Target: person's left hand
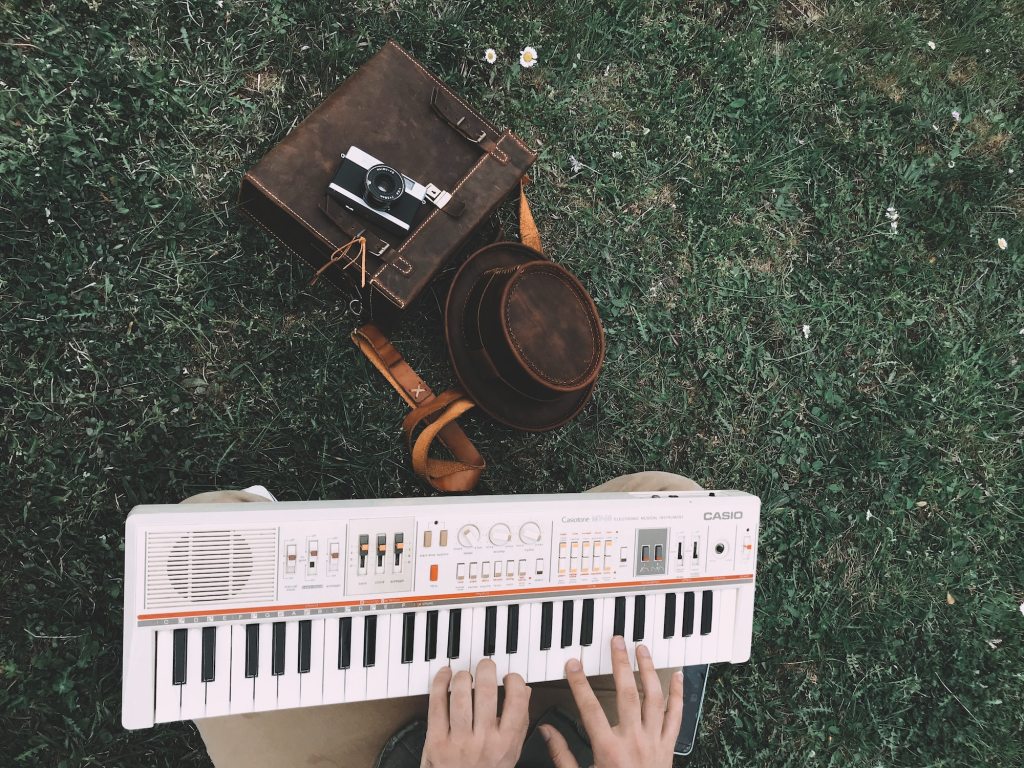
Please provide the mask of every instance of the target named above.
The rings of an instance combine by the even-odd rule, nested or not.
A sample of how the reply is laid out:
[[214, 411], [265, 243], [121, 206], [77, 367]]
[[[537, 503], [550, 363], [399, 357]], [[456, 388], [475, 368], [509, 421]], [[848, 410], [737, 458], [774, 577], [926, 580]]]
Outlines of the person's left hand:
[[[426, 738], [422, 754], [421, 768], [513, 768], [520, 756], [529, 722], [528, 708], [531, 690], [519, 674], [509, 674], [504, 678], [505, 698], [501, 718], [497, 713], [497, 687], [496, 666], [491, 659], [483, 659], [477, 666], [475, 697], [472, 686], [473, 678], [468, 671], [459, 671], [453, 679], [450, 667], [440, 669], [432, 683], [429, 701]], [[451, 683], [450, 709], [449, 704], [449, 683]]]

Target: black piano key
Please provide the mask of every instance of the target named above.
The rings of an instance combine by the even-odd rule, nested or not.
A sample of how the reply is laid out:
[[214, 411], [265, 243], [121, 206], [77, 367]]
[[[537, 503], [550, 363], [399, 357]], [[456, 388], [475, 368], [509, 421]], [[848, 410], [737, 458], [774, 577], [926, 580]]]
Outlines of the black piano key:
[[401, 651], [401, 663], [405, 664], [413, 662], [413, 652], [416, 614], [413, 612], [406, 612], [403, 616]]
[[553, 615], [553, 604], [550, 602], [543, 602], [542, 606], [540, 642], [540, 650], [549, 650], [551, 647]]
[[572, 645], [573, 614], [574, 610], [574, 603], [570, 600], [565, 600], [562, 605], [561, 628], [560, 647], [564, 648]]
[[518, 604], [508, 605], [506, 643], [506, 654], [513, 654], [518, 652], [518, 638], [519, 608]]
[[427, 633], [425, 651], [425, 661], [431, 661], [435, 659], [437, 655], [438, 614], [437, 610], [427, 612], [426, 621], [426, 625]]
[[310, 672], [311, 666], [311, 620], [302, 620], [299, 622], [298, 635], [299, 646], [298, 653], [298, 673], [303, 674]]
[[645, 595], [637, 595], [634, 599], [634, 622], [632, 636], [634, 642], [644, 640], [645, 624]]
[[618, 636], [625, 636], [625, 620], [626, 598], [621, 596], [615, 598], [614, 611], [613, 635]]
[[691, 636], [693, 632], [695, 601], [693, 592], [685, 592], [684, 597], [682, 634], [682, 636], [687, 637]]
[[201, 676], [202, 682], [212, 682], [215, 678], [216, 635], [218, 630], [214, 627], [203, 627], [202, 632], [202, 653]]
[[258, 674], [259, 648], [259, 624], [248, 624], [245, 628], [246, 633], [245, 644], [245, 676], [248, 678], [255, 678]]
[[172, 662], [172, 683], [175, 685], [182, 685], [186, 683], [187, 638], [187, 629], [175, 629], [173, 633]]
[[352, 617], [347, 616], [340, 618], [339, 629], [339, 642], [338, 665], [338, 669], [347, 669], [351, 666], [352, 622]]
[[676, 594], [671, 592], [665, 594], [665, 609], [663, 633], [663, 638], [670, 638], [674, 636], [676, 616]]
[[286, 622], [274, 622], [272, 629], [272, 675], [278, 676], [284, 674], [285, 670], [285, 656]]
[[483, 647], [483, 655], [489, 657], [495, 655], [496, 639], [497, 606], [489, 606], [485, 608], [485, 621]]
[[375, 665], [376, 655], [376, 639], [377, 619], [377, 615], [369, 615], [365, 617], [364, 626], [363, 667], [371, 667]]
[[713, 590], [704, 590], [702, 596], [702, 610], [700, 632], [701, 636], [710, 634], [712, 626], [712, 602]]
[[448, 648], [447, 655], [449, 659], [456, 659], [460, 657], [461, 631], [461, 609], [453, 609], [450, 614], [449, 619], [449, 627]]
[[589, 646], [593, 643], [594, 599], [584, 599], [582, 603], [580, 646]]

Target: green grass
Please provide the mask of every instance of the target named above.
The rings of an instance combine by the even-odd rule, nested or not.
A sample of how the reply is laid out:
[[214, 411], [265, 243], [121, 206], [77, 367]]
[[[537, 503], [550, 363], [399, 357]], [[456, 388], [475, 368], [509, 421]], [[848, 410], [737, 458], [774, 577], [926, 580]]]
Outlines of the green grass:
[[[892, 766], [1021, 765], [1024, 708], [1021, 379], [1024, 354], [1024, 54], [1024, 10], [1012, 0], [814, 2], [574, 3], [386, 2], [14, 2], [0, 2], [0, 487], [4, 565], [0, 577], [0, 766], [189, 766], [209, 762], [191, 724], [127, 734], [119, 727], [122, 537], [125, 514], [136, 503], [173, 501], [201, 490], [263, 483], [285, 500], [422, 495], [399, 444], [400, 401], [349, 343], [351, 295], [305, 286], [309, 274], [246, 223], [234, 205], [239, 176], [389, 37], [394, 37], [486, 112], [540, 149], [531, 198], [549, 253], [577, 273], [593, 292], [606, 325], [609, 357], [593, 402], [569, 427], [546, 435], [519, 435], [474, 416], [465, 425], [490, 462], [481, 493], [576, 490], [645, 467], [685, 472], [708, 487], [748, 489], [764, 501], [753, 659], [722, 671], [709, 696], [696, 765]], [[395, 341], [436, 386], [451, 383], [438, 328], [443, 279], [410, 312]], [[516, 231], [513, 206], [506, 206], [478, 239]], [[539, 49], [540, 64], [527, 72], [514, 63], [527, 43]], [[488, 45], [502, 57], [493, 68], [480, 61]], [[898, 233], [889, 232], [889, 205], [898, 209]]]

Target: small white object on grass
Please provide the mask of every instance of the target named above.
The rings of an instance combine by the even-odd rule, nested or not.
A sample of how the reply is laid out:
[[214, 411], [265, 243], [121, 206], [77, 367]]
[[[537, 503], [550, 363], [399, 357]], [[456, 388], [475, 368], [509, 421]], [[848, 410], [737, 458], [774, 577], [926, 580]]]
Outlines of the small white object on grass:
[[936, 43], [933, 41], [928, 41], [927, 45], [931, 50], [935, 50], [936, 48]]
[[811, 328], [809, 324], [802, 324], [802, 333], [805, 339], [809, 338], [811, 332]]
[[1004, 238], [1001, 237], [997, 239], [997, 247], [1001, 250], [1006, 250], [1008, 246], [1008, 241]]
[[530, 46], [526, 46], [521, 52], [519, 62], [522, 67], [527, 68], [533, 67], [537, 63], [538, 57], [536, 49]]
[[497, 58], [497, 54], [494, 48], [487, 48], [484, 53], [483, 60], [492, 65], [496, 62]]
[[957, 110], [952, 110], [951, 113], [952, 118], [953, 117], [954, 121], [959, 123], [961, 120], [961, 113]]

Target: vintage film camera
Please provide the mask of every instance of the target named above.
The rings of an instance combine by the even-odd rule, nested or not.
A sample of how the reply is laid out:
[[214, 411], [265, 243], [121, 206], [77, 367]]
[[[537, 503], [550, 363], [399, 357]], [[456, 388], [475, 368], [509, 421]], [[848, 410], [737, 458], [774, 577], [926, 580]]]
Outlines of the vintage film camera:
[[348, 210], [364, 217], [370, 222], [397, 234], [408, 234], [423, 204], [428, 201], [441, 208], [449, 201], [450, 195], [432, 184], [424, 185], [406, 176], [355, 146], [351, 146], [342, 157], [342, 162], [327, 191]]

